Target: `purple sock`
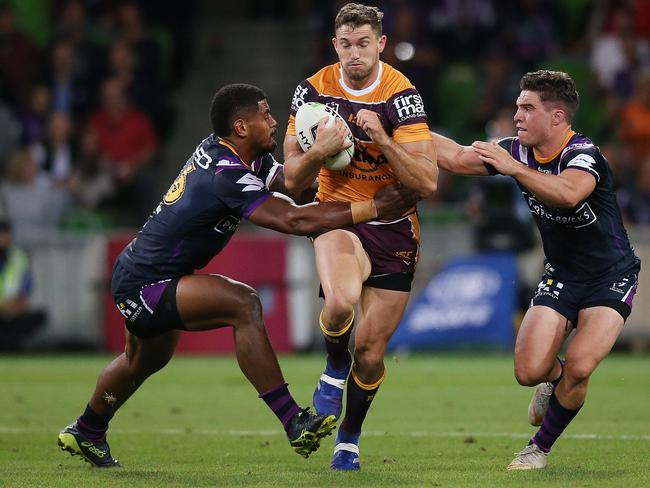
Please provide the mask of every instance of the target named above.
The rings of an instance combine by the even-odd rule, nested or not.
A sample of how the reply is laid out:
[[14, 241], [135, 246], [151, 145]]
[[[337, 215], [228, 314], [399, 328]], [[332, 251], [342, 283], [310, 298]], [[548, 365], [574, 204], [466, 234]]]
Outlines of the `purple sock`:
[[544, 453], [549, 453], [554, 443], [577, 414], [581, 407], [574, 410], [563, 407], [559, 402], [554, 391], [550, 397], [549, 406], [542, 423], [541, 427], [532, 439], [530, 443], [536, 444]]
[[288, 384], [285, 383], [269, 391], [259, 395], [276, 415], [283, 425], [286, 432], [288, 422], [300, 409], [292, 397], [288, 389]]
[[100, 415], [93, 411], [88, 404], [84, 412], [77, 420], [77, 425], [80, 432], [91, 441], [100, 441], [104, 439], [108, 428], [108, 424], [113, 415], [108, 416]]

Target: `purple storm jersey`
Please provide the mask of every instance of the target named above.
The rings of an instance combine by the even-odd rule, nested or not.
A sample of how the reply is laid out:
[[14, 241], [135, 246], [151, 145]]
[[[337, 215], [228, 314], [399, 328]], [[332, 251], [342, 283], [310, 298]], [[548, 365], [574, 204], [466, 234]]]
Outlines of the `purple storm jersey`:
[[250, 168], [242, 162], [230, 144], [212, 135], [199, 144], [164, 197], [138, 234], [118, 257], [118, 261], [126, 272], [120, 279], [120, 291], [142, 286], [160, 280], [183, 276], [203, 267], [225, 247], [236, 230], [241, 218], [248, 218], [260, 204], [270, 196], [269, 187], [282, 167], [270, 154], [257, 158]]
[[[546, 272], [560, 280], [594, 283], [612, 280], [639, 270], [641, 261], [635, 256], [627, 235], [613, 189], [613, 177], [607, 161], [595, 144], [583, 135], [574, 133], [560, 152], [552, 160], [541, 162], [537, 160], [532, 149], [522, 145], [517, 137], [501, 139], [498, 143], [508, 151], [514, 159], [539, 172], [557, 175], [569, 168], [587, 172], [596, 179], [596, 188], [587, 198], [572, 209], [557, 208], [540, 200], [529, 190], [516, 181], [540, 230], [546, 259], [545, 266]], [[485, 165], [491, 175], [499, 173], [490, 164]]]

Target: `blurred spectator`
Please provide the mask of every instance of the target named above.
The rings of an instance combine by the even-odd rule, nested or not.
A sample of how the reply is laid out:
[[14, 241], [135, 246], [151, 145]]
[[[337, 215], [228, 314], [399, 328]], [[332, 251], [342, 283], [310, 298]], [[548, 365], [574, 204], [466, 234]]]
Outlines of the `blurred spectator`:
[[41, 174], [44, 177], [50, 182], [56, 185], [65, 185], [71, 175], [74, 155], [73, 132], [73, 121], [67, 113], [61, 112], [55, 112], [50, 117], [48, 121], [46, 137], [41, 141], [33, 143], [30, 147], [30, 151], [32, 156], [39, 166]]
[[[600, 31], [595, 37], [591, 54], [591, 65], [601, 86], [609, 90], [614, 90], [618, 79], [624, 76], [629, 76], [628, 71], [636, 69], [642, 69], [647, 66], [650, 59], [650, 53], [648, 40], [637, 37], [633, 29], [634, 21], [633, 12], [624, 6], [619, 6], [611, 11], [611, 16], [606, 16], [605, 20], [610, 19], [611, 21], [602, 26]], [[596, 19], [600, 18], [597, 14], [593, 14]]]
[[[146, 72], [138, 68], [140, 61], [130, 44], [122, 39], [117, 39], [108, 51], [108, 70], [109, 78], [116, 78], [121, 82], [128, 97], [137, 108], [145, 112], [157, 127], [165, 121], [165, 113], [168, 108], [160, 82], [155, 73]], [[164, 125], [159, 128], [165, 130]]]
[[621, 204], [621, 211], [625, 219], [632, 223], [646, 226], [650, 225], [650, 157], [648, 155], [640, 165], [637, 177], [634, 180], [634, 186], [631, 192], [622, 192], [623, 200], [618, 202]]
[[560, 49], [558, 34], [556, 27], [559, 23], [557, 13], [552, 2], [545, 0], [524, 0], [517, 3], [518, 9], [514, 9], [515, 15], [511, 17], [509, 29], [512, 36], [512, 45], [515, 56], [522, 65], [525, 71], [536, 69], [539, 63], [559, 53]]
[[13, 9], [6, 1], [0, 4], [0, 95], [16, 109], [22, 108], [25, 96], [34, 83], [37, 75], [38, 50], [32, 38], [18, 29], [15, 24], [15, 17]]
[[498, 30], [498, 22], [497, 7], [504, 7], [503, 11], [510, 10], [504, 5], [502, 6], [498, 4], [511, 2], [496, 2], [492, 0], [436, 0], [432, 2], [424, 2], [428, 9], [428, 20], [434, 46], [444, 46], [444, 53], [448, 58], [472, 60], [476, 59], [489, 44], [486, 40], [494, 39]]
[[91, 210], [99, 208], [114, 196], [115, 188], [110, 170], [107, 163], [101, 156], [97, 136], [93, 128], [89, 127], [82, 132], [79, 144], [78, 154], [74, 162], [74, 168], [68, 187], [71, 194], [80, 207]]
[[119, 38], [127, 42], [136, 54], [139, 61], [138, 66], [138, 71], [159, 79], [161, 76], [161, 54], [160, 49], [157, 43], [147, 35], [143, 21], [140, 8], [137, 3], [128, 1], [119, 5], [117, 12], [117, 21]]
[[102, 156], [108, 160], [116, 176], [117, 184], [126, 185], [132, 181], [138, 169], [150, 163], [157, 150], [157, 139], [150, 121], [147, 116], [132, 106], [126, 96], [122, 82], [114, 78], [102, 83], [102, 107], [90, 116], [90, 124], [97, 133]]
[[32, 280], [28, 255], [12, 243], [11, 227], [8, 220], [0, 218], [0, 351], [17, 351], [23, 349], [30, 338], [41, 328], [45, 325], [46, 316], [43, 311], [30, 310], [29, 299], [32, 289]]
[[33, 241], [49, 231], [57, 228], [62, 221], [69, 204], [69, 197], [63, 189], [55, 187], [51, 187], [45, 178], [39, 178], [39, 168], [28, 150], [17, 150], [10, 156], [7, 167], [5, 179], [0, 184], [0, 196], [7, 210], [7, 218], [13, 222], [13, 231], [16, 241], [21, 247], [28, 248]]
[[433, 109], [431, 105], [435, 98], [433, 79], [440, 68], [440, 54], [436, 46], [432, 44], [424, 33], [423, 19], [426, 19], [426, 10], [406, 4], [398, 7], [390, 17], [390, 24], [389, 28], [390, 36], [389, 41], [383, 54], [383, 60], [406, 75], [409, 80], [416, 86], [425, 103], [425, 109], [429, 112]]
[[0, 127], [2, 128], [0, 131], [0, 174], [5, 168], [7, 158], [19, 142], [20, 130], [20, 126], [19, 122], [14, 115], [14, 113], [6, 103], [0, 100]]
[[21, 145], [28, 146], [43, 139], [45, 135], [46, 126], [50, 110], [50, 100], [51, 102], [50, 92], [47, 86], [43, 84], [37, 84], [29, 93], [29, 97], [26, 109], [20, 114], [21, 132]]
[[52, 111], [66, 113], [79, 118], [86, 113], [91, 99], [92, 87], [79, 71], [80, 61], [74, 46], [71, 42], [64, 40], [59, 40], [52, 45], [49, 62], [49, 70], [47, 74], [47, 81], [51, 94]]
[[624, 106], [621, 114], [619, 135], [622, 141], [628, 144], [637, 165], [647, 156], [650, 155], [650, 71], [647, 71], [638, 76], [634, 93], [633, 99]]
[[124, 224], [133, 222], [140, 217], [137, 213], [151, 189], [151, 181], [145, 181], [144, 170], [152, 162], [157, 150], [157, 138], [151, 123], [146, 115], [132, 106], [125, 95], [122, 82], [114, 78], [106, 81], [102, 86], [102, 108], [90, 116], [90, 125], [97, 132], [101, 157], [107, 161], [113, 174], [117, 192], [114, 201], [116, 216], [124, 219]]

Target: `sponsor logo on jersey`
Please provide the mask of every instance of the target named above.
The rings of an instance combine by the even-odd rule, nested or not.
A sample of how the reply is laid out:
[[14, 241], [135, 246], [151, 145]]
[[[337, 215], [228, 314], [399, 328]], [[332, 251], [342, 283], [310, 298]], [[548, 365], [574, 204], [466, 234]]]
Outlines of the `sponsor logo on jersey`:
[[415, 93], [398, 96], [394, 99], [392, 103], [397, 112], [398, 120], [400, 123], [406, 120], [413, 118], [425, 117], [424, 105], [421, 96]]
[[292, 110], [298, 110], [305, 102], [305, 98], [308, 93], [308, 88], [299, 85], [296, 89], [293, 96], [292, 101]]
[[581, 228], [592, 224], [598, 219], [589, 204], [585, 202], [575, 210], [573, 214], [568, 214], [561, 212], [557, 209], [548, 206], [539, 201], [532, 195], [525, 192], [524, 195], [526, 197], [529, 208], [532, 214], [539, 217], [545, 222], [552, 223], [574, 228]]
[[226, 216], [217, 223], [213, 230], [221, 234], [225, 235], [229, 235], [233, 234], [236, 230], [239, 224], [240, 220], [233, 216]]

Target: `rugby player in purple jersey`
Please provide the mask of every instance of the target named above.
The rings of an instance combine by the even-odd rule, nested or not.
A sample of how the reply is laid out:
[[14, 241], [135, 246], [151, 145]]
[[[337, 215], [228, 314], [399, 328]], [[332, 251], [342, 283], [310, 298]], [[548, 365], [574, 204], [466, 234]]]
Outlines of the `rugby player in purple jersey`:
[[[503, 174], [514, 178], [527, 202], [541, 234], [545, 256], [545, 270], [518, 332], [514, 355], [514, 370], [517, 381], [524, 386], [538, 386], [529, 407], [528, 415], [530, 424], [541, 427], [509, 465], [507, 469], [518, 470], [545, 468], [551, 447], [584, 405], [590, 376], [611, 350], [629, 315], [636, 290], [640, 261], [631, 247], [614, 194], [612, 174], [607, 161], [598, 148], [590, 139], [572, 129], [571, 123], [579, 104], [579, 97], [574, 82], [567, 73], [542, 70], [523, 75], [515, 117], [517, 136], [494, 142], [476, 142], [471, 146], [461, 146], [447, 138], [434, 134], [440, 167], [456, 174], [475, 175]], [[558, 356], [561, 346], [575, 327], [575, 336], [568, 346], [563, 361]]]
[[[285, 191], [281, 166], [270, 154], [276, 149], [276, 122], [272, 116], [264, 92], [251, 85], [237, 84], [224, 87], [215, 94], [210, 111], [213, 133], [199, 144], [164, 197], [135, 238], [119, 255], [113, 268], [112, 291], [116, 305], [125, 318], [127, 348], [102, 371], [83, 415], [59, 433], [58, 442], [61, 448], [99, 467], [116, 467], [121, 465], [112, 457], [106, 438], [109, 420], [148, 377], [165, 366], [173, 355], [181, 330], [198, 331], [231, 326], [233, 330], [237, 360], [243, 373], [283, 425], [291, 445], [298, 454], [307, 457], [319, 447], [319, 440], [333, 431], [335, 416], [315, 415], [297, 405], [289, 391], [266, 333], [260, 300], [253, 288], [224, 276], [194, 274], [225, 247], [243, 218], [263, 227], [294, 235], [315, 235], [336, 228], [380, 217], [395, 218], [416, 202], [412, 192], [392, 186], [378, 192], [373, 199], [350, 204], [346, 202], [317, 203], [301, 206], [274, 191]], [[317, 150], [334, 154], [345, 147], [345, 129], [341, 126], [325, 127], [324, 118], [318, 129]]]

